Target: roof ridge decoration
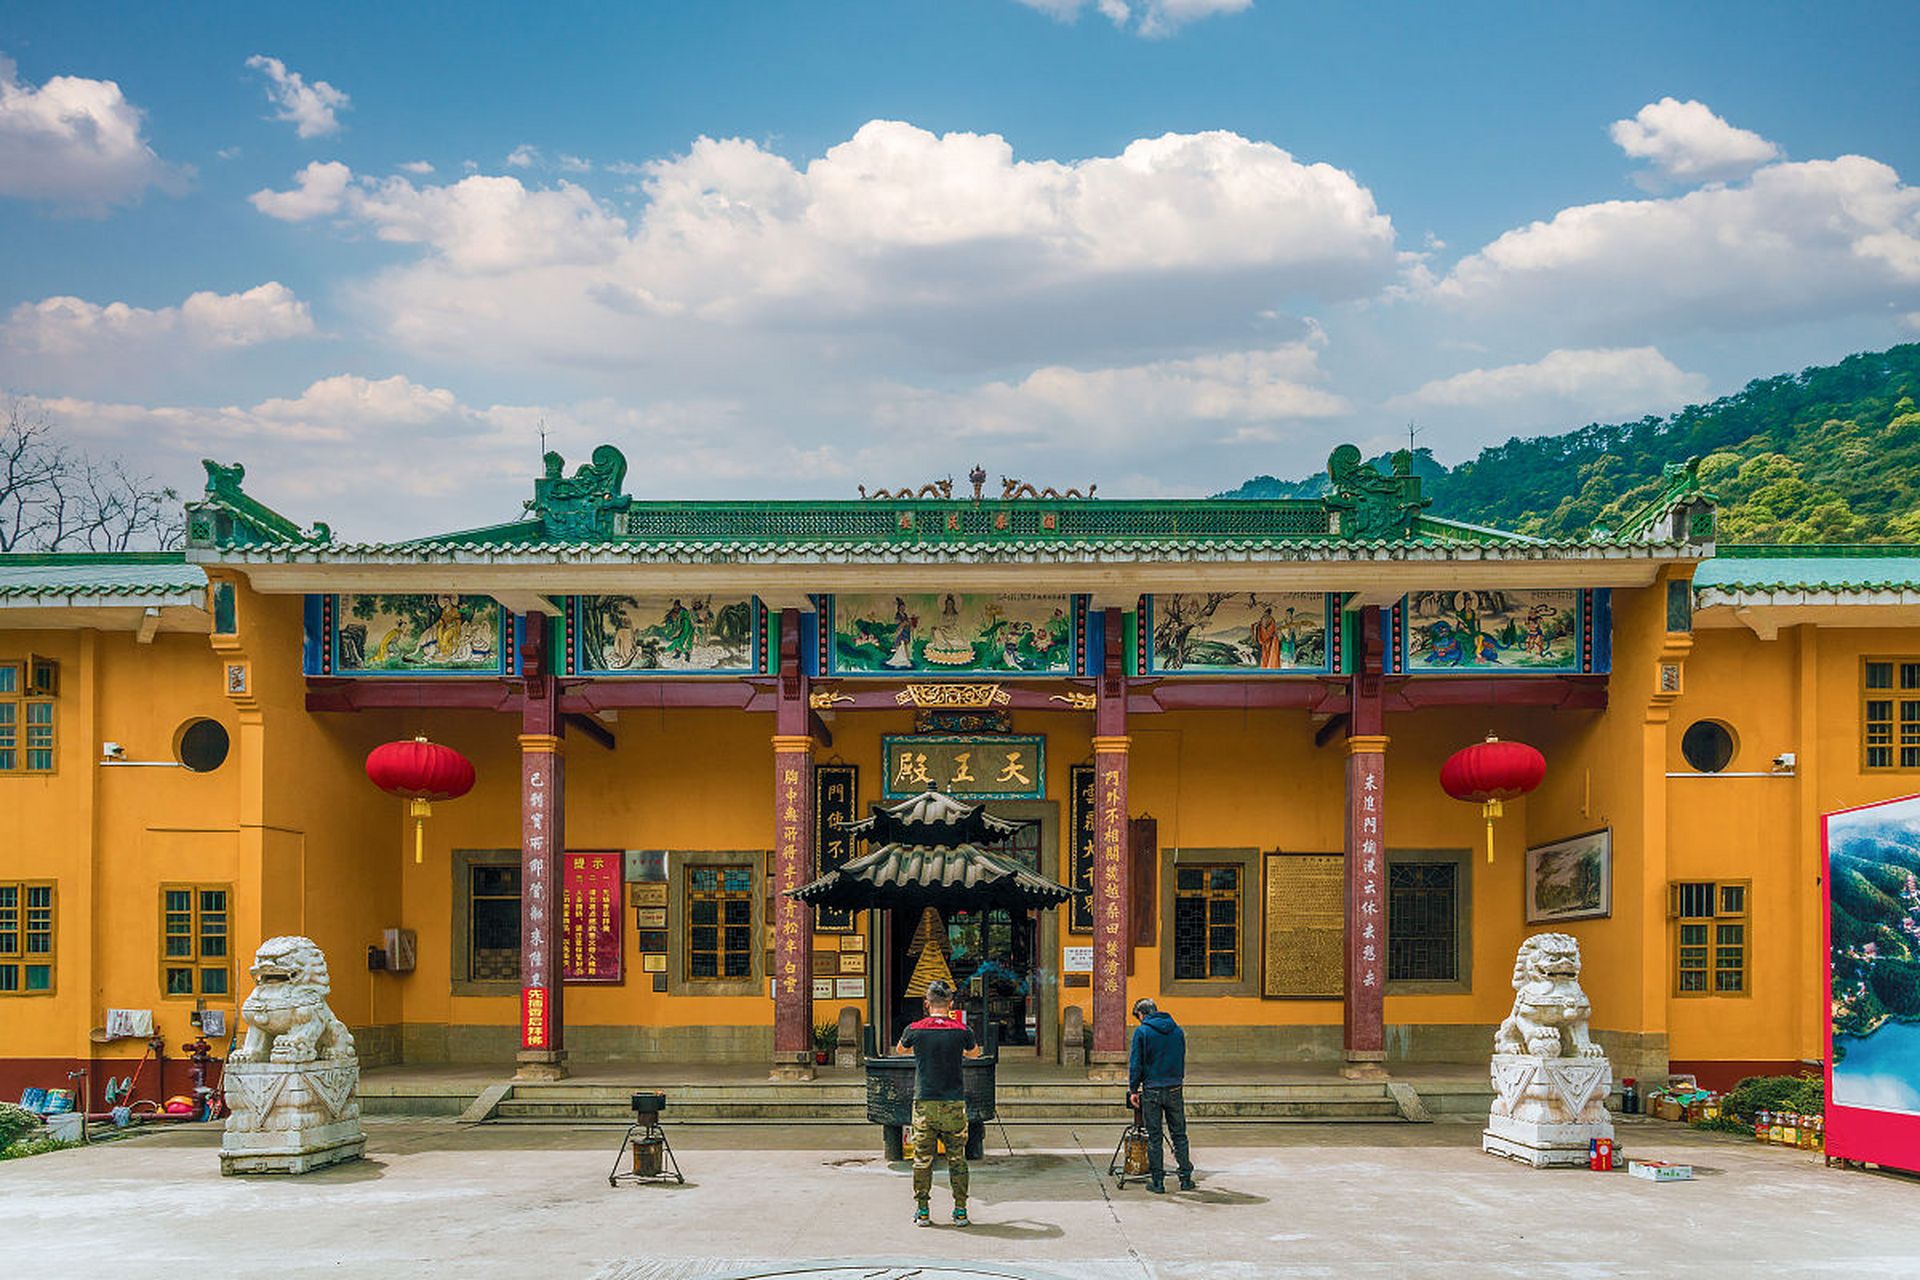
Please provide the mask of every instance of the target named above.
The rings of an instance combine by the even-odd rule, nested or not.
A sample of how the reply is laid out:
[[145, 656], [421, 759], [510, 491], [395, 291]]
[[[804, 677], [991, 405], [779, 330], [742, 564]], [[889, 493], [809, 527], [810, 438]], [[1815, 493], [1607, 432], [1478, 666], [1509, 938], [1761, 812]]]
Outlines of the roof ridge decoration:
[[1373, 464], [1365, 462], [1359, 448], [1351, 443], [1338, 446], [1329, 457], [1328, 474], [1334, 491], [1322, 500], [1334, 515], [1333, 532], [1350, 539], [1413, 539], [1421, 511], [1432, 503], [1423, 495], [1420, 479], [1412, 473], [1413, 454], [1408, 450], [1397, 450], [1391, 457], [1392, 474], [1384, 476]]
[[1623, 538], [1646, 540], [1683, 540], [1697, 544], [1712, 544], [1715, 535], [1717, 498], [1699, 479], [1700, 457], [1696, 455], [1679, 462], [1665, 463], [1662, 469], [1661, 489], [1653, 498], [1623, 522], [1620, 534]]
[[546, 538], [575, 538], [626, 532], [616, 518], [632, 505], [633, 499], [623, 491], [628, 464], [623, 452], [611, 444], [602, 444], [594, 450], [590, 461], [579, 465], [570, 477], [563, 475], [564, 457], [554, 450], [543, 455], [544, 474], [534, 482], [534, 497], [523, 506], [543, 522]]
[[303, 532], [298, 524], [244, 493], [242, 487], [245, 471], [243, 464], [223, 465], [211, 459], [202, 460], [208, 478], [202, 500], [187, 503], [187, 546], [198, 547], [296, 543], [311, 545], [331, 544], [332, 532], [327, 524], [316, 521], [311, 530]]

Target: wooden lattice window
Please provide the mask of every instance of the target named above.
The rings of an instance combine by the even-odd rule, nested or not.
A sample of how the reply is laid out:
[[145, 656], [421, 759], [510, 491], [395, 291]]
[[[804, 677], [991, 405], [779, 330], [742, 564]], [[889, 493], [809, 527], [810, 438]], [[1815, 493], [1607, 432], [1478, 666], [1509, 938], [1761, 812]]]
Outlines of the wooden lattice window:
[[515, 864], [471, 865], [468, 869], [469, 881], [468, 980], [518, 982], [521, 976], [522, 950], [522, 903], [521, 866]]
[[1184, 865], [1176, 868], [1174, 912], [1174, 976], [1176, 980], [1229, 981], [1238, 980], [1241, 909], [1240, 867], [1236, 865]]
[[52, 773], [55, 768], [57, 740], [56, 702], [59, 668], [55, 661], [30, 655], [26, 661], [0, 662], [0, 773]]
[[1676, 928], [1675, 993], [1682, 996], [1742, 996], [1749, 993], [1750, 886], [1744, 882], [1675, 882], [1669, 885], [1669, 914]]
[[687, 884], [686, 970], [689, 981], [752, 978], [753, 918], [753, 868], [746, 866], [698, 866], [686, 868]]
[[1440, 862], [1396, 862], [1390, 865], [1388, 879], [1387, 980], [1452, 982], [1459, 980], [1459, 865], [1454, 861]]
[[0, 995], [48, 994], [54, 990], [54, 950], [55, 936], [54, 887], [52, 882], [0, 882]]
[[231, 891], [227, 885], [162, 885], [162, 962], [164, 994], [169, 997], [227, 997], [231, 991], [230, 913]]
[[1870, 656], [1862, 660], [1862, 763], [1865, 770], [1877, 772], [1920, 772], [1920, 659]]

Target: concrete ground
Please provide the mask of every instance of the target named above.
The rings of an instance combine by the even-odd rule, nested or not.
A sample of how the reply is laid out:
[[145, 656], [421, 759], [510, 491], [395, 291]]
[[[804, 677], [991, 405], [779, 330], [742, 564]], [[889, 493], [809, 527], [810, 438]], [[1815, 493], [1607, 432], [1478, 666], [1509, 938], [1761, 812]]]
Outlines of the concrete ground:
[[[1104, 1177], [1118, 1130], [1087, 1126], [990, 1129], [989, 1157], [973, 1166], [973, 1227], [913, 1229], [908, 1167], [882, 1161], [873, 1127], [690, 1126], [672, 1133], [688, 1184], [608, 1187], [619, 1128], [456, 1124], [444, 1121], [368, 1120], [368, 1159], [300, 1178], [221, 1179], [216, 1128], [194, 1126], [0, 1164], [0, 1276], [141, 1278], [207, 1274], [307, 1276], [703, 1280], [805, 1275], [810, 1280], [1120, 1279], [1237, 1280], [1316, 1276], [1736, 1277], [1746, 1275], [1920, 1276], [1920, 1179], [1824, 1168], [1820, 1156], [1645, 1120], [1621, 1121], [1621, 1142], [1635, 1156], [1692, 1162], [1696, 1181], [1658, 1186], [1617, 1174], [1530, 1170], [1479, 1153], [1477, 1123], [1442, 1120], [1436, 1124], [1228, 1125], [1194, 1127], [1200, 1190], [1158, 1197]], [[949, 1209], [943, 1174], [934, 1192], [937, 1221]]]

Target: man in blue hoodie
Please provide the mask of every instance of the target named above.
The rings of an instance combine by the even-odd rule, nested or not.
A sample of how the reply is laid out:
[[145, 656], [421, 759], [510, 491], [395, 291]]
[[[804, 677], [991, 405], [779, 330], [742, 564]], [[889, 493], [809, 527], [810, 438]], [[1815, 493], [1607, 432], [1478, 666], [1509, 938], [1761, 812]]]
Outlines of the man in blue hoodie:
[[1133, 1014], [1141, 1023], [1132, 1036], [1129, 1060], [1129, 1106], [1141, 1108], [1150, 1146], [1148, 1191], [1165, 1193], [1163, 1129], [1170, 1134], [1178, 1167], [1180, 1190], [1194, 1190], [1193, 1167], [1189, 1152], [1184, 1104], [1185, 1034], [1168, 1013], [1160, 1012], [1152, 998], [1140, 998], [1133, 1006]]

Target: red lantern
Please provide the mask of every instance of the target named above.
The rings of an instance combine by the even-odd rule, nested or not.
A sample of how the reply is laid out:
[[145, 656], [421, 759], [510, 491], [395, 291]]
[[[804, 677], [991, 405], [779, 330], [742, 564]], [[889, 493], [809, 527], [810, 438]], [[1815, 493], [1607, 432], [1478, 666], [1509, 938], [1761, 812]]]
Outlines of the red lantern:
[[431, 815], [431, 802], [455, 799], [468, 794], [475, 782], [474, 766], [461, 753], [447, 746], [431, 743], [423, 734], [411, 740], [391, 742], [376, 748], [366, 759], [365, 767], [368, 778], [385, 792], [410, 799], [409, 813], [416, 823], [415, 863], [423, 861], [424, 820]]
[[1541, 753], [1527, 744], [1503, 741], [1490, 734], [1486, 741], [1455, 752], [1442, 767], [1439, 779], [1443, 788], [1453, 799], [1481, 804], [1488, 832], [1488, 862], [1494, 858], [1494, 821], [1503, 814], [1503, 802], [1529, 793], [1543, 781], [1547, 763]]

